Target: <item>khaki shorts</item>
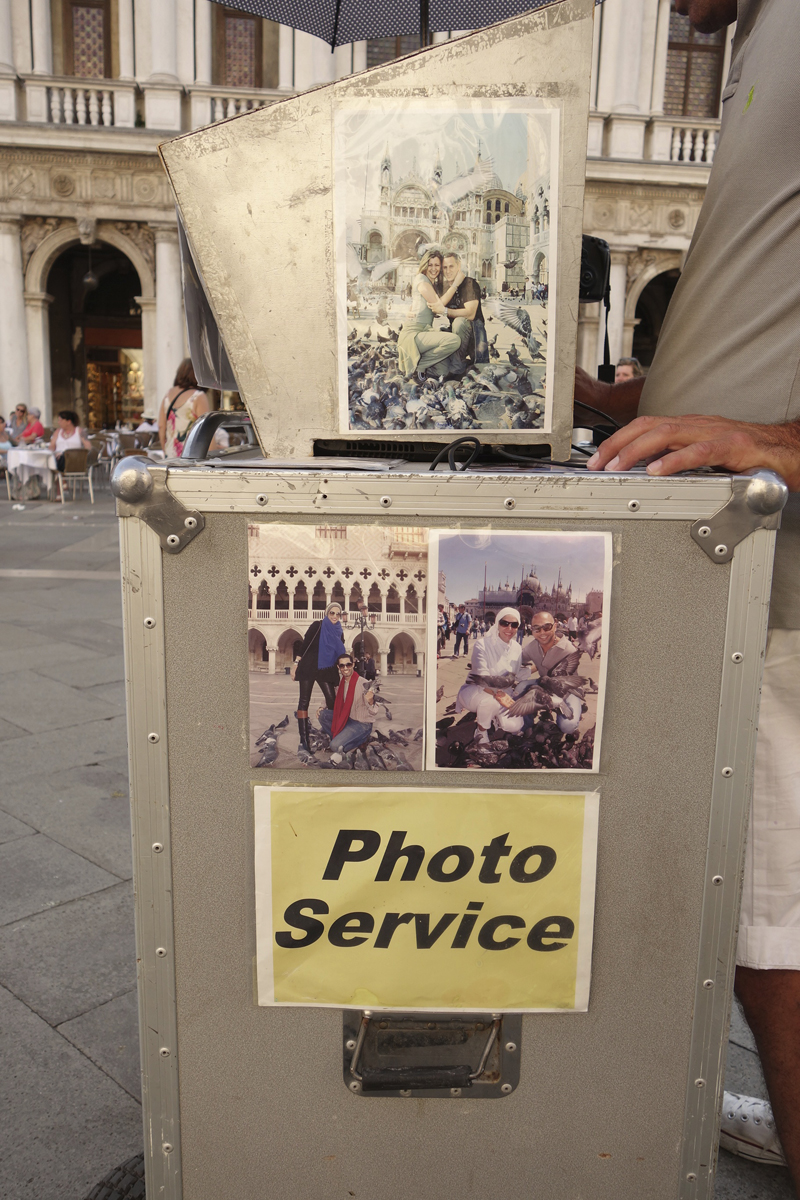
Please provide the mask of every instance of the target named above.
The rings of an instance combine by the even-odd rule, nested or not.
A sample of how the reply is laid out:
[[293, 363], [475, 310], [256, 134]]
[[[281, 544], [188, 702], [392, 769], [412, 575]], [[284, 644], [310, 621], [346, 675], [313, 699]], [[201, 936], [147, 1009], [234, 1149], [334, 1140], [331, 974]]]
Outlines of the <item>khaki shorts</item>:
[[747, 844], [737, 960], [739, 965], [760, 969], [800, 969], [800, 630], [773, 629], [769, 635], [764, 672], [755, 765], [754, 791]]

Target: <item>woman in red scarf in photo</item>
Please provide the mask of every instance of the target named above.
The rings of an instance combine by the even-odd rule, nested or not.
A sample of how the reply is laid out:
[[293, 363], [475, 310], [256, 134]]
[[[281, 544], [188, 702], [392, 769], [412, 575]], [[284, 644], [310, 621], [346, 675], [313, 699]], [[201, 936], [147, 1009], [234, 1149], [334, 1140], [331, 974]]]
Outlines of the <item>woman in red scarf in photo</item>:
[[372, 731], [372, 720], [377, 714], [377, 707], [374, 703], [374, 693], [368, 681], [364, 679], [355, 671], [352, 654], [341, 654], [336, 662], [340, 678], [333, 709], [321, 708], [317, 714], [323, 731], [331, 736], [331, 750], [337, 757], [360, 745], [369, 738]]

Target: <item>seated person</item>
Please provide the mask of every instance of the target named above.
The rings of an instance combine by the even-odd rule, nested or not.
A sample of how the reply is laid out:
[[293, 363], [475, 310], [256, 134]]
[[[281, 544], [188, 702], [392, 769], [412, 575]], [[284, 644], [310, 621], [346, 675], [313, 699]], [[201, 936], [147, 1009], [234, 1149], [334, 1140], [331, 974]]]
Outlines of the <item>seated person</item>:
[[[561, 636], [552, 613], [538, 612], [532, 617], [531, 627], [533, 638], [522, 651], [522, 662], [536, 668], [540, 677], [549, 675], [559, 663], [563, 663], [558, 674], [571, 675], [576, 674], [582, 653], [567, 636]], [[579, 696], [572, 694], [565, 697], [563, 703], [570, 710], [571, 716], [559, 711], [555, 721], [563, 734], [570, 734], [576, 731], [580, 723], [582, 712], [582, 702]]]
[[63, 472], [65, 464], [65, 451], [69, 449], [91, 449], [91, 444], [84, 436], [78, 424], [79, 420], [78, 414], [71, 410], [62, 410], [58, 415], [58, 427], [50, 442], [50, 449], [56, 456], [56, 469]]
[[[515, 637], [522, 621], [517, 609], [508, 607], [500, 610], [494, 624], [483, 638], [476, 640], [471, 653], [471, 675], [489, 678], [507, 674], [516, 678], [521, 670], [523, 652]], [[475, 743], [488, 744], [490, 740], [488, 731], [491, 725], [508, 733], [522, 732], [525, 718], [519, 715], [509, 717], [505, 712], [515, 702], [508, 692], [487, 684], [467, 682], [459, 690], [456, 702], [456, 713], [468, 710], [476, 713]]]
[[321, 728], [331, 737], [332, 761], [341, 761], [341, 755], [365, 742], [372, 732], [372, 721], [378, 714], [378, 709], [374, 702], [374, 692], [366, 681], [355, 671], [353, 655], [346, 652], [338, 657], [337, 663], [340, 679], [333, 709], [320, 708], [317, 713]]
[[31, 407], [28, 411], [28, 420], [26, 425], [18, 435], [17, 438], [18, 445], [23, 446], [29, 445], [38, 439], [44, 438], [44, 428], [40, 420], [41, 413], [37, 407]]
[[6, 455], [9, 450], [13, 449], [13, 444], [8, 438], [6, 422], [4, 417], [0, 416], [0, 468], [7, 469], [7, 460]]
[[[460, 350], [456, 352], [464, 361], [464, 371], [469, 359], [473, 363], [489, 363], [488, 343], [481, 303], [481, 289], [476, 279], [466, 276], [458, 285], [451, 299], [447, 304], [445, 312], [450, 319], [451, 329], [461, 340]], [[461, 274], [460, 256], [454, 252], [446, 252], [444, 258], [444, 282], [449, 287]]]

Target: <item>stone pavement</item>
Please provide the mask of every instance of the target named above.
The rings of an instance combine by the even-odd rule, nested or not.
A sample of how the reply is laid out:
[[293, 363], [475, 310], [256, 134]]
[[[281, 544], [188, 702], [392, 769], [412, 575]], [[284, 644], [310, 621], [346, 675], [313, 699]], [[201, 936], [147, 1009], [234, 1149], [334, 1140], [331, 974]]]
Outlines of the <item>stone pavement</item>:
[[[16, 513], [7, 501], [0, 501], [0, 1031], [0, 1200], [82, 1200], [96, 1181], [142, 1148], [137, 1029], [117, 527], [108, 491], [99, 493], [94, 508], [84, 501], [64, 506], [37, 502]], [[761, 1167], [721, 1152], [715, 1200], [791, 1200], [794, 1194], [784, 1170]], [[765, 1090], [751, 1034], [738, 1012], [734, 1013], [726, 1080], [729, 1089], [764, 1096]]]
[[95, 505], [30, 503], [19, 513], [6, 501], [0, 503], [0, 999], [2, 1115], [0, 1119], [0, 1196], [8, 1200], [82, 1200], [97, 1180], [142, 1147], [120, 593], [117, 527], [109, 494], [104, 492]]

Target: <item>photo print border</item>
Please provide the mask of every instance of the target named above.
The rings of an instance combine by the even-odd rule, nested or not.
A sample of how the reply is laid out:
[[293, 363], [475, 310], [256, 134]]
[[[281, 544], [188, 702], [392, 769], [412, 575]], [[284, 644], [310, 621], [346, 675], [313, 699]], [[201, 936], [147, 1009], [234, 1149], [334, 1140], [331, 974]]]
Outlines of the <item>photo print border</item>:
[[[248, 609], [249, 757], [252, 770], [322, 769], [416, 772], [424, 770], [425, 708], [426, 606], [429, 587], [429, 529], [420, 525], [362, 524], [322, 517], [315, 523], [252, 521], [248, 523]], [[337, 709], [341, 678], [352, 679], [337, 663], [343, 652], [352, 652], [360, 678], [345, 690]], [[344, 617], [327, 611], [338, 604]]]
[[[339, 403], [340, 433], [424, 439], [434, 433], [552, 431], [555, 368], [561, 102], [532, 97], [490, 99], [440, 96], [424, 100], [387, 97], [373, 100], [341, 99], [334, 113], [334, 202]], [[468, 304], [467, 293], [481, 298], [471, 321], [463, 310], [449, 328], [417, 293], [420, 264], [439, 251], [457, 250], [468, 278], [448, 304]], [[502, 133], [502, 122], [516, 121], [515, 138]], [[451, 275], [458, 268], [450, 258], [439, 275]]]
[[[428, 670], [426, 685], [426, 767], [432, 771], [489, 769], [524, 773], [559, 772], [585, 774], [599, 771], [607, 676], [609, 619], [612, 582], [613, 536], [610, 532], [488, 529], [430, 529], [429, 573], [443, 593], [437, 594], [435, 610], [429, 597]], [[563, 631], [560, 640], [571, 637], [581, 657], [576, 661], [565, 646], [546, 661], [548, 681], [538, 684], [535, 665], [522, 669], [504, 660], [502, 647], [492, 645], [481, 676], [470, 668], [474, 650], [472, 619], [482, 620], [485, 606], [487, 628], [504, 607], [520, 610], [525, 624], [535, 623], [536, 614], [557, 607], [566, 624], [573, 615], [580, 629]], [[453, 658], [455, 632], [443, 658], [437, 660], [438, 625], [434, 614], [442, 600], [455, 615], [462, 600], [470, 621], [466, 651], [469, 668], [462, 671]], [[454, 588], [470, 594], [449, 596], [447, 574], [449, 556], [442, 552], [447, 543], [463, 542], [461, 560], [468, 549], [474, 552], [475, 569], [466, 588], [454, 579]], [[591, 539], [603, 552], [599, 568], [582, 570], [575, 549], [582, 539]], [[478, 686], [502, 693], [495, 704], [483, 703], [482, 715], [487, 727], [484, 736], [477, 721]], [[571, 566], [580, 580], [574, 595], [584, 594], [584, 600], [573, 600], [568, 575]], [[522, 651], [533, 650], [534, 636], [523, 635]], [[558, 572], [559, 543], [564, 543], [563, 572]], [[537, 576], [537, 545], [544, 582]], [[592, 619], [595, 609], [599, 601], [601, 617]]]

